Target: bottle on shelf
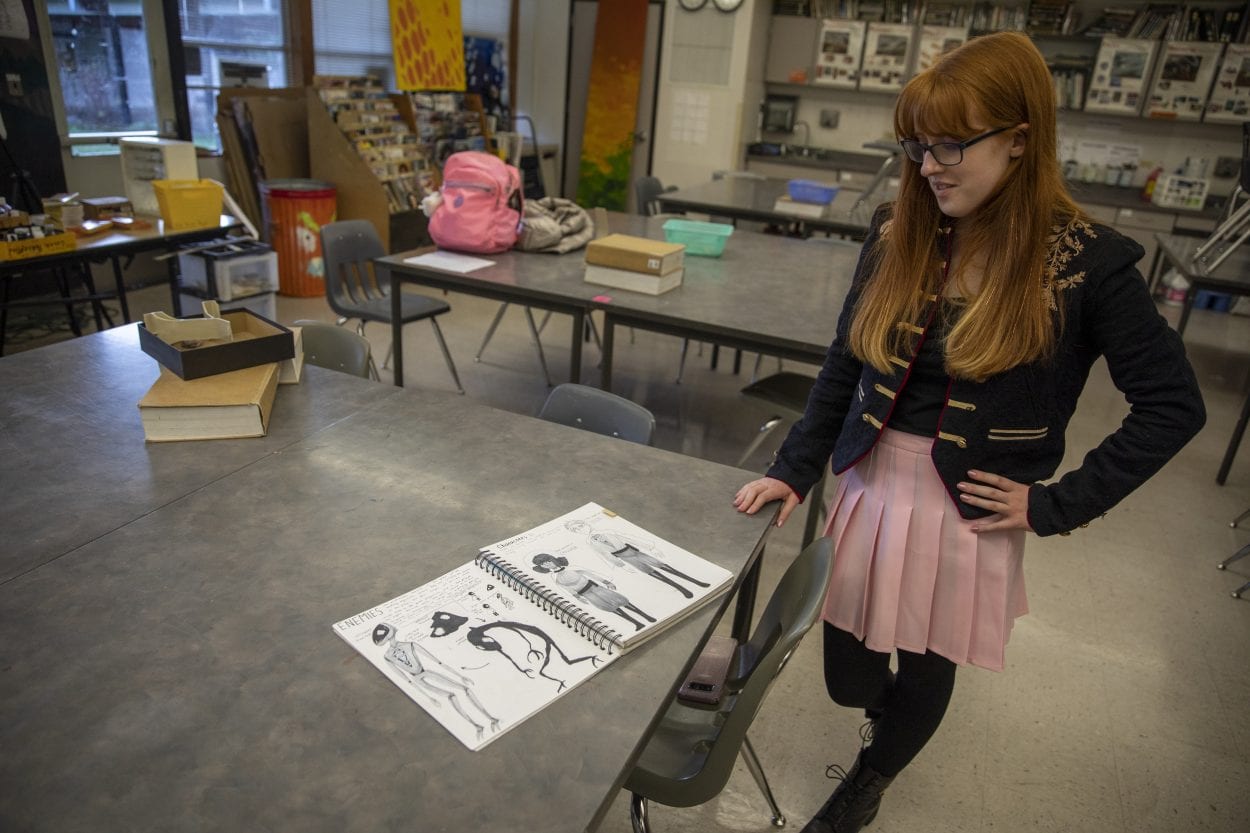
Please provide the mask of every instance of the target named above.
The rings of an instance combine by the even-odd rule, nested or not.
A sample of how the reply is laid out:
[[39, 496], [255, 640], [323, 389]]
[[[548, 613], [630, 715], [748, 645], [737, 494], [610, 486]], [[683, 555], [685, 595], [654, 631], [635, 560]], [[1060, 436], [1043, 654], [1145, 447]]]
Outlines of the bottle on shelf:
[[1163, 166], [1157, 164], [1153, 170], [1149, 173], [1145, 181], [1141, 196], [1141, 200], [1148, 203], [1152, 201], [1153, 194], [1157, 181], [1163, 170]]

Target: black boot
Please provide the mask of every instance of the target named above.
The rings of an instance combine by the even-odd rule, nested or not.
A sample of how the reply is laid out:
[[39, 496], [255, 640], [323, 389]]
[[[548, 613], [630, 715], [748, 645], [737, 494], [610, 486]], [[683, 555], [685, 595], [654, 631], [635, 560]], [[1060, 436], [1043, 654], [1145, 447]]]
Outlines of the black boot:
[[801, 833], [857, 833], [874, 819], [878, 811], [883, 793], [893, 779], [880, 774], [864, 763], [864, 751], [861, 751], [850, 771], [845, 774], [841, 783], [811, 821], [802, 829]]

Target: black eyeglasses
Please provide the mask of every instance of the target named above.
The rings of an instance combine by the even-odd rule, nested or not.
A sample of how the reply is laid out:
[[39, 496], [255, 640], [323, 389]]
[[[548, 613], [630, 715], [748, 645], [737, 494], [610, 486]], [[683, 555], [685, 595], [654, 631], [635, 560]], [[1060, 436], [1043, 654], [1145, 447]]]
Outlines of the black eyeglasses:
[[932, 154], [935, 162], [946, 167], [958, 165], [963, 161], [963, 153], [965, 149], [985, 139], [1009, 129], [1008, 127], [1001, 127], [962, 142], [944, 142], [932, 144], [926, 144], [913, 139], [905, 139], [900, 141], [900, 145], [908, 158], [918, 164], [923, 164], [925, 153], [928, 152]]

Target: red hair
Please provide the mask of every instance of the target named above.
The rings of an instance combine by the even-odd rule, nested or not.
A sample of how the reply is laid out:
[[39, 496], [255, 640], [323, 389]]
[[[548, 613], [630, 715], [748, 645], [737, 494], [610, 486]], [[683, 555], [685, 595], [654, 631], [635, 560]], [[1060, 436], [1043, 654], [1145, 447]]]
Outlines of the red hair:
[[[1052, 78], [1039, 51], [1025, 35], [1008, 31], [976, 38], [942, 57], [934, 66], [913, 78], [901, 92], [893, 112], [896, 138], [923, 136], [969, 136], [1001, 126], [1025, 132], [1024, 154], [1012, 159], [1001, 183], [975, 214], [958, 222], [961, 262], [984, 262], [984, 277], [945, 341], [946, 369], [950, 375], [978, 380], [1048, 355], [1054, 349], [1056, 330], [1046, 286], [1045, 259], [1053, 227], [1083, 216], [1066, 189], [1057, 157], [1056, 112]], [[949, 225], [917, 164], [904, 160], [891, 226], [879, 240], [876, 272], [866, 286], [854, 313], [849, 344], [856, 357], [888, 373], [891, 356], [908, 354], [912, 335], [898, 326], [898, 322], [917, 322], [938, 285], [944, 249], [939, 250], [939, 229]]]

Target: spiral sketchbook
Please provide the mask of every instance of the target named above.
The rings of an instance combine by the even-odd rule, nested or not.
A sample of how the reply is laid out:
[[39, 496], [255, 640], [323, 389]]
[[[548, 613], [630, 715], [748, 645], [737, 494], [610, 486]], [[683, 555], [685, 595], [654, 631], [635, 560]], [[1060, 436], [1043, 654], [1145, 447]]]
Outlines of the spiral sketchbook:
[[398, 597], [336, 623], [333, 630], [470, 749], [480, 749], [628, 651], [729, 589], [734, 574], [676, 545], [655, 536], [597, 504], [590, 503], [539, 526], [482, 548], [476, 559]]

